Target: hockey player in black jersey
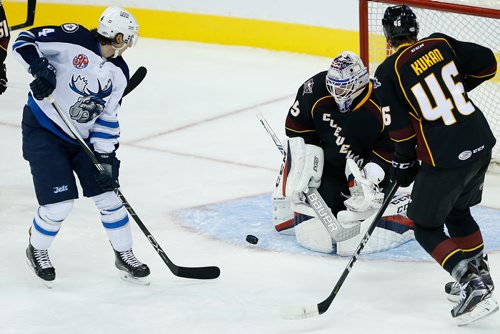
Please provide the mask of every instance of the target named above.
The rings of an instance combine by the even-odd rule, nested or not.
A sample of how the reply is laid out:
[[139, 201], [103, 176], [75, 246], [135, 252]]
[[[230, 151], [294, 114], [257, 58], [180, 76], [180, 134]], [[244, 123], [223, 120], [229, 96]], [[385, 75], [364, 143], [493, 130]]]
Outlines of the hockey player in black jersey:
[[10, 38], [9, 28], [6, 17], [4, 8], [2, 4], [1, 0], [0, 1], [0, 95], [4, 93], [7, 88], [7, 81], [8, 83], [6, 71], [5, 61], [7, 54], [7, 50]]
[[[458, 303], [450, 312], [460, 325], [465, 325], [498, 310], [498, 305], [492, 296], [493, 284], [490, 275], [486, 257], [483, 253], [484, 245], [480, 229], [470, 212], [470, 207], [481, 202], [484, 179], [491, 157], [491, 152], [496, 140], [482, 112], [469, 97], [468, 93], [483, 82], [495, 76], [497, 65], [493, 52], [487, 48], [473, 43], [460, 41], [438, 32], [418, 41], [417, 36], [419, 28], [415, 14], [408, 6], [402, 5], [387, 7], [382, 22], [386, 39], [395, 52], [378, 67], [375, 76], [378, 82], [375, 92], [381, 103], [382, 111], [390, 117], [389, 133], [396, 146], [390, 175], [403, 187], [408, 186], [414, 181], [412, 199], [407, 214], [415, 222], [415, 237], [420, 244], [458, 283], [446, 285], [446, 293], [458, 294]], [[444, 225], [448, 231], [448, 236], [444, 231]]]
[[[359, 242], [356, 238], [353, 245], [337, 242], [304, 200], [304, 188], [316, 188], [339, 221], [348, 214], [356, 220], [364, 220], [380, 206], [384, 196], [381, 191], [387, 182], [390, 163], [392, 159], [393, 145], [388, 135], [379, 105], [373, 94], [374, 83], [369, 79], [368, 71], [359, 56], [346, 50], [336, 57], [327, 71], [320, 72], [309, 79], [299, 88], [295, 100], [286, 117], [285, 128], [288, 138], [288, 152], [281, 184], [277, 186], [273, 198], [275, 228], [278, 232], [295, 235], [298, 243], [305, 248], [324, 253], [332, 253], [337, 247], [337, 255], [350, 255]], [[353, 180], [346, 177], [346, 159], [353, 159], [362, 170], [363, 180]], [[372, 251], [383, 250], [388, 245], [378, 245]], [[403, 242], [394, 240], [389, 237], [394, 242], [392, 247]], [[403, 237], [403, 232], [396, 237]], [[350, 222], [354, 220], [345, 218]], [[343, 249], [347, 251], [341, 254]]]

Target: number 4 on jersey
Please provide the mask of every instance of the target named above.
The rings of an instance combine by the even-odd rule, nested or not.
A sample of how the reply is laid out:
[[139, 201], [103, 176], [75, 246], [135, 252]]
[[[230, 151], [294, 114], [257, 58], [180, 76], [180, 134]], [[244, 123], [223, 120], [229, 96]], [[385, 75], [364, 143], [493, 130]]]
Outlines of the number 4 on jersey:
[[51, 28], [45, 28], [41, 30], [38, 34], [39, 38], [41, 36], [45, 36], [45, 37], [49, 34], [54, 32], [55, 30]]

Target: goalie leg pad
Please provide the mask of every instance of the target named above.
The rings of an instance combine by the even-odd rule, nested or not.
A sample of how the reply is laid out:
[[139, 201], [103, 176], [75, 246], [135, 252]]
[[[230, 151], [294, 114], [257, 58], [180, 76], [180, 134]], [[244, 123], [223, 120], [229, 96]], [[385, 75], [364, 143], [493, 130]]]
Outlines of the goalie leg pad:
[[334, 252], [333, 241], [329, 233], [319, 219], [315, 217], [312, 217], [301, 214], [296, 214], [295, 219], [295, 234], [298, 244], [304, 248], [323, 253], [330, 253]]
[[[368, 242], [363, 249], [362, 254], [378, 252], [394, 248], [415, 238], [413, 230], [414, 225], [413, 221], [405, 216], [406, 209], [410, 201], [410, 196], [407, 194], [398, 194], [392, 200], [385, 212], [383, 217], [379, 221]], [[354, 252], [361, 241], [377, 213], [376, 210], [371, 210], [372, 215], [361, 222], [361, 229], [359, 234], [352, 238], [341, 242], [337, 242], [337, 254], [343, 256], [351, 256]], [[348, 219], [365, 218], [367, 213], [357, 213], [345, 211], [341, 211], [337, 216], [338, 220], [346, 227], [349, 223]]]
[[275, 228], [275, 230], [281, 234], [290, 235], [294, 235], [294, 212], [290, 208], [290, 204], [287, 198], [282, 197], [282, 198], [277, 197], [273, 197], [272, 201], [273, 209], [273, 221]]
[[[411, 225], [412, 221], [401, 215], [382, 217], [377, 224], [368, 242], [365, 246], [361, 253], [364, 254], [379, 252], [395, 248], [409, 241], [414, 239], [414, 233]], [[361, 223], [361, 233], [353, 238], [343, 241], [337, 243], [337, 254], [341, 256], [351, 256], [358, 246], [372, 221], [374, 217], [372, 216]]]
[[304, 193], [310, 188], [319, 188], [323, 171], [324, 161], [324, 154], [321, 147], [314, 145], [305, 144], [303, 138], [299, 137], [295, 137], [288, 140], [287, 157], [284, 176], [285, 188], [285, 194], [293, 203], [302, 203], [306, 200]]
[[286, 161], [285, 157], [281, 166], [280, 171], [275, 184], [275, 188], [272, 197], [272, 216], [275, 230], [281, 234], [290, 235], [294, 235], [294, 211], [290, 207], [290, 203], [289, 199], [285, 196], [284, 191], [284, 172]]

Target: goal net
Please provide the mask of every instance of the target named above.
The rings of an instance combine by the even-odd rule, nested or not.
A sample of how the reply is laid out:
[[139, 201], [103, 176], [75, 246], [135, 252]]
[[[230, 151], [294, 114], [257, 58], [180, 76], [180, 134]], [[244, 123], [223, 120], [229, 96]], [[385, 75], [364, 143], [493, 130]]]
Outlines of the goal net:
[[[391, 0], [382, 1], [374, 0], [360, 0], [360, 44], [361, 56], [373, 76], [377, 67], [391, 52], [385, 40], [381, 22], [385, 9], [389, 6], [403, 3], [411, 7], [416, 14], [420, 29], [418, 38], [426, 37], [435, 32], [440, 32], [460, 40], [474, 42], [491, 48], [495, 54], [496, 59], [500, 62], [500, 0], [456, 0], [451, 3], [440, 1], [418, 0], [395, 1]], [[485, 82], [468, 94], [486, 116], [498, 142], [493, 151], [493, 160], [496, 164], [500, 163], [500, 76], [498, 69], [495, 78]]]

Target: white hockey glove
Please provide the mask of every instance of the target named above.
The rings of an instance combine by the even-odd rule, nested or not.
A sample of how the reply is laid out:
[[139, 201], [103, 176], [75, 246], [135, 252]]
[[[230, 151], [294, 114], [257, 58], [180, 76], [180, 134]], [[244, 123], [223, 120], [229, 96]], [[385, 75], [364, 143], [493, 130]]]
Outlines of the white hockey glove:
[[315, 145], [305, 144], [304, 139], [300, 137], [296, 137], [288, 139], [287, 150], [287, 157], [285, 171], [285, 196], [289, 198], [291, 207], [296, 211], [294, 205], [306, 205], [306, 197], [304, 193], [312, 189], [316, 189], [320, 187], [324, 163], [324, 154], [322, 148]]
[[379, 189], [378, 184], [385, 178], [385, 172], [378, 164], [371, 162], [367, 163], [361, 171], [353, 160], [348, 158], [346, 165], [346, 174], [352, 174], [354, 177], [354, 186], [350, 188], [351, 197], [344, 201], [344, 203], [347, 209], [352, 211], [361, 212], [377, 209], [381, 207], [385, 195]]

